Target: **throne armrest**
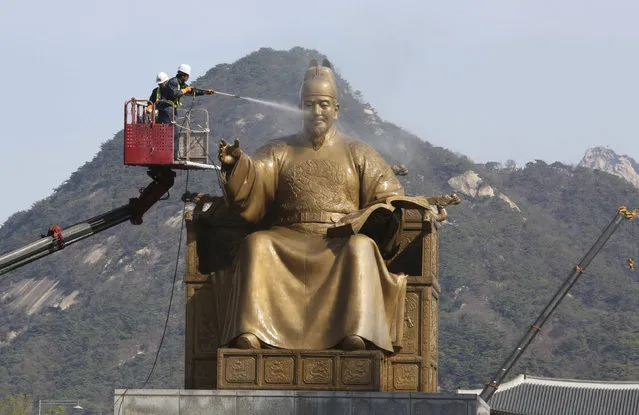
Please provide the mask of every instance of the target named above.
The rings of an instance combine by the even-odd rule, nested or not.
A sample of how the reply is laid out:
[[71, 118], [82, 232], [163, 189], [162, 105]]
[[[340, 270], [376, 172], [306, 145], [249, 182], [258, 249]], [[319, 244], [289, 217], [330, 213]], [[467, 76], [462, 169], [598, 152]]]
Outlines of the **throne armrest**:
[[187, 213], [186, 219], [187, 237], [187, 276], [197, 276], [201, 279], [208, 274], [228, 268], [231, 264], [240, 244], [245, 237], [256, 229], [256, 225], [247, 222], [236, 212], [230, 210], [221, 196], [211, 196], [204, 194], [198, 194], [193, 200], [195, 206], [192, 212]]
[[436, 264], [437, 258], [433, 258], [432, 254], [436, 254], [438, 240], [437, 229], [438, 218], [430, 211], [423, 209], [403, 209], [401, 229], [398, 235], [397, 247], [392, 256], [385, 261], [390, 272], [397, 273], [404, 273], [412, 279], [418, 279], [424, 282], [433, 282], [437, 277], [437, 269], [431, 265]]
[[438, 273], [438, 223], [445, 221], [448, 215], [445, 207], [451, 205], [457, 205], [461, 203], [461, 199], [456, 194], [445, 194], [428, 197], [427, 200], [433, 208], [429, 209], [403, 209], [401, 229], [397, 243], [398, 247], [392, 256], [386, 260], [387, 268], [394, 273], [404, 273], [409, 275], [409, 282], [437, 285]]

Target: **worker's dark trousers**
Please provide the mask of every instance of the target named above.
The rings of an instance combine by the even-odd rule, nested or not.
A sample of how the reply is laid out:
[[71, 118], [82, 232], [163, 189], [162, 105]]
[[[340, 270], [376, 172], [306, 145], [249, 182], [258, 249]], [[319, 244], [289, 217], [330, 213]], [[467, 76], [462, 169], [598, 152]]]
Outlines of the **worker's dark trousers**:
[[179, 128], [177, 124], [174, 124], [174, 159], [176, 160], [178, 159], [179, 147]]
[[160, 111], [157, 122], [159, 124], [166, 124], [173, 125], [174, 129], [174, 149], [173, 154], [175, 161], [178, 157], [179, 145], [179, 133], [181, 129], [171, 118], [171, 112], [167, 115], [165, 111]]

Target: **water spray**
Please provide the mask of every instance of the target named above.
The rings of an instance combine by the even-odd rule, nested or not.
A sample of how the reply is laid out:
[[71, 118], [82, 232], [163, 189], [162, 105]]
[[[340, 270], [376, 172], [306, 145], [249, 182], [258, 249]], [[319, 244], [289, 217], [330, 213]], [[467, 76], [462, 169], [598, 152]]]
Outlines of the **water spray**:
[[239, 96], [240, 95], [228, 93], [225, 92], [215, 91], [215, 94], [226, 96], [232, 97], [235, 98], [243, 98]]
[[303, 111], [301, 109], [293, 105], [264, 100], [253, 98], [248, 97], [240, 96], [236, 94], [227, 93], [225, 92], [215, 91], [215, 94], [220, 95], [236, 98], [242, 99], [251, 102], [272, 107], [283, 110], [291, 112], [300, 113]]
[[254, 98], [246, 97], [239, 97], [245, 100], [255, 103], [267, 106], [290, 112], [298, 113], [302, 113], [302, 111], [299, 107], [288, 104], [258, 99]]

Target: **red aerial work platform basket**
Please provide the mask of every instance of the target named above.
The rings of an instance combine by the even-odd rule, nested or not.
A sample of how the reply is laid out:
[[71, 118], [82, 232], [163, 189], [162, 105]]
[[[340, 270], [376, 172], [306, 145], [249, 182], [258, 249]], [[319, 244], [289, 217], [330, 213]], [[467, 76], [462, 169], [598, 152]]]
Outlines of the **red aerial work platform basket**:
[[[209, 124], [208, 113], [205, 109], [194, 108], [182, 115], [182, 122], [178, 126], [174, 119], [172, 124], [160, 124], [155, 122], [156, 104], [146, 100], [132, 98], [124, 103], [124, 165], [155, 166], [160, 165], [178, 169], [213, 169], [218, 168], [212, 164], [209, 164], [208, 145]], [[180, 127], [178, 160], [174, 160], [174, 129]], [[170, 101], [157, 101], [166, 102], [173, 105]], [[150, 105], [151, 111], [146, 110]]]
[[[155, 119], [155, 104], [147, 100], [131, 99], [125, 102], [124, 122], [124, 165], [171, 165], [174, 161], [174, 124], [156, 124]], [[146, 110], [150, 104], [152, 110], [149, 114]]]

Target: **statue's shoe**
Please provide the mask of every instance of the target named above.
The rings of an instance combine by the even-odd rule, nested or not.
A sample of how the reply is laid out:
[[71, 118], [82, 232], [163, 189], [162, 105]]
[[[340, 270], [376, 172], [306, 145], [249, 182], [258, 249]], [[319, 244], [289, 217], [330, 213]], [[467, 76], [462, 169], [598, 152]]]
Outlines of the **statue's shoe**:
[[250, 333], [244, 333], [238, 337], [235, 343], [236, 347], [242, 349], [261, 349], [261, 344], [258, 338], [254, 334]]
[[358, 350], [366, 350], [366, 345], [363, 339], [359, 336], [353, 335], [345, 337], [341, 344], [341, 349], [351, 351]]

